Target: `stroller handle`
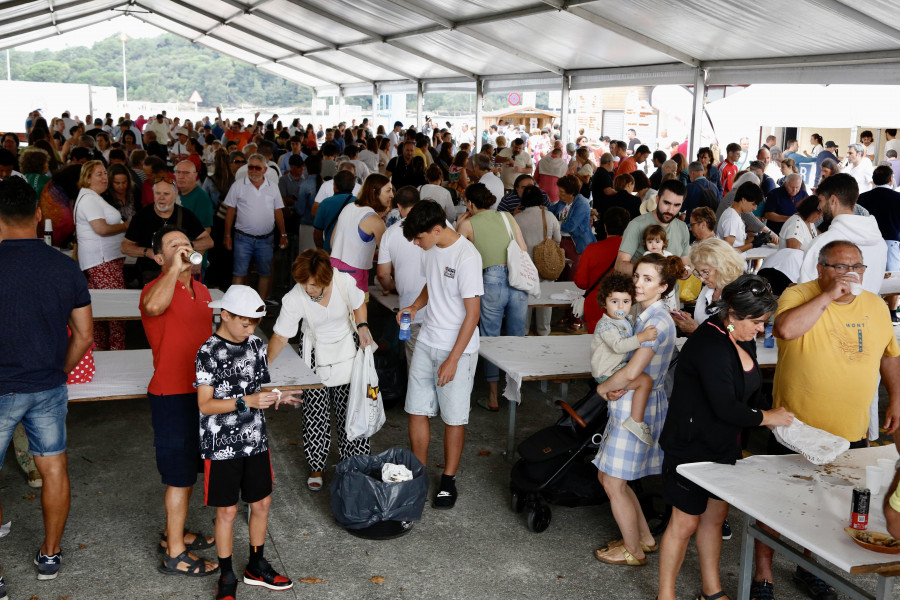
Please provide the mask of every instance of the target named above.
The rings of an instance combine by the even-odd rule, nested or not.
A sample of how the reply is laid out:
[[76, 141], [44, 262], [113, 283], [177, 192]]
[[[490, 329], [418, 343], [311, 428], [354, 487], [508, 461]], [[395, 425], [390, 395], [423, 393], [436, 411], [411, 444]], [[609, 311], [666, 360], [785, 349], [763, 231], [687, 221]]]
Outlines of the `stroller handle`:
[[587, 424], [569, 404], [562, 400], [557, 400], [556, 403], [564, 411], [582, 428], [587, 428]]

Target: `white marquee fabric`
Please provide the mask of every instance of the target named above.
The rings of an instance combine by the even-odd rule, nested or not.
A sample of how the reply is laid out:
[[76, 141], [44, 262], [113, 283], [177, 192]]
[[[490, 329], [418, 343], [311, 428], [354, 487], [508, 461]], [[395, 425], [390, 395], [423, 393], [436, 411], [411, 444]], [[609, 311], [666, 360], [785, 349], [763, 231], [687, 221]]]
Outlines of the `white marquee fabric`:
[[474, 91], [476, 80], [484, 80], [484, 91], [561, 89], [564, 75], [571, 90], [632, 85], [695, 84], [698, 68], [705, 69], [709, 84], [785, 83], [900, 83], [900, 26], [896, 25], [896, 0], [872, 0], [852, 4], [847, 0], [791, 0], [789, 15], [783, 0], [763, 0], [751, 9], [727, 0], [688, 0], [673, 5], [669, 0], [630, 0], [624, 3], [593, 0], [13, 0], [0, 3], [0, 50], [129, 14], [160, 28], [314, 89], [318, 95], [365, 95], [416, 90], [421, 83], [423, 91]]

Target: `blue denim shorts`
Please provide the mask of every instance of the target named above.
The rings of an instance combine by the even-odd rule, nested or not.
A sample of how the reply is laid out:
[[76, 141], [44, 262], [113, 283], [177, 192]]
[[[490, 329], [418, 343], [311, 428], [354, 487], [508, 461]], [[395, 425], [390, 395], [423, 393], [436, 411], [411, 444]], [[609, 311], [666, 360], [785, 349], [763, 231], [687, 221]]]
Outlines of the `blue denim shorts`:
[[900, 270], [900, 242], [892, 240], [886, 240], [888, 249], [886, 267], [886, 271], [895, 271]]
[[443, 386], [437, 386], [437, 371], [451, 353], [428, 346], [421, 341], [417, 341], [409, 369], [409, 378], [405, 409], [408, 414], [432, 417], [440, 414], [445, 424], [452, 426], [467, 425], [471, 402], [471, 396], [478, 357], [477, 353], [464, 353], [459, 359], [455, 376], [451, 381]]
[[59, 455], [65, 452], [67, 439], [66, 430], [66, 420], [68, 405], [67, 387], [66, 384], [44, 391], [32, 393], [8, 394], [0, 396], [0, 466], [17, 425], [20, 421], [24, 426], [29, 444], [29, 453], [38, 457]]
[[262, 239], [258, 239], [246, 236], [236, 231], [233, 240], [233, 276], [242, 277], [247, 276], [251, 260], [255, 259], [258, 276], [267, 277], [271, 275], [271, 266], [274, 253], [273, 239], [272, 234]]

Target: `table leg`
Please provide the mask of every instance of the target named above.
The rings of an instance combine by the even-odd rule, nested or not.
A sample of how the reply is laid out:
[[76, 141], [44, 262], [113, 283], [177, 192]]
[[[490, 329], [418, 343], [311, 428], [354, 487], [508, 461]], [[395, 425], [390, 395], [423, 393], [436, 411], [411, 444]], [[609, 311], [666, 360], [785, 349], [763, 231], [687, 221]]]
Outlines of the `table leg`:
[[893, 584], [894, 577], [879, 576], [877, 580], [876, 600], [888, 600], [892, 598]]
[[568, 386], [569, 385], [567, 381], [563, 381], [561, 384], [561, 399], [563, 402], [567, 402]]
[[546, 380], [541, 380], [540, 383], [540, 388], [542, 393], [546, 394], [548, 389], [548, 381]]
[[754, 541], [750, 534], [750, 527], [756, 520], [745, 514], [744, 517], [744, 526], [741, 538], [741, 547], [740, 564], [738, 576], [738, 600], [748, 600], [749, 598], [752, 579], [754, 553]]
[[509, 423], [508, 427], [507, 458], [508, 460], [512, 460], [514, 455], [515, 439], [515, 424], [517, 403], [511, 400], [508, 402], [509, 406]]

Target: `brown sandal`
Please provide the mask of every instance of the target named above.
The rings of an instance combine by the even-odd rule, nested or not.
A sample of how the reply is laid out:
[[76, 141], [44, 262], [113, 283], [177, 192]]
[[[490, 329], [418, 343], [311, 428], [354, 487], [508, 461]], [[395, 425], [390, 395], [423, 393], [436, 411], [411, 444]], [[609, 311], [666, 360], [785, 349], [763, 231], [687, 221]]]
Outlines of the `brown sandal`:
[[[610, 549], [617, 546], [623, 546], [625, 541], [621, 538], [606, 543], [606, 545], [602, 547], [597, 550], [603, 550]], [[650, 553], [658, 551], [660, 545], [657, 543], [651, 546], [646, 545], [643, 541], [640, 541], [640, 545], [642, 550], [646, 553]]]
[[644, 566], [648, 563], [646, 557], [639, 559], [634, 556], [623, 546], [613, 548], [620, 548], [622, 553], [623, 559], [611, 559], [606, 556], [610, 551], [612, 549], [599, 550], [595, 550], [594, 555], [597, 560], [606, 564], [634, 566]]

